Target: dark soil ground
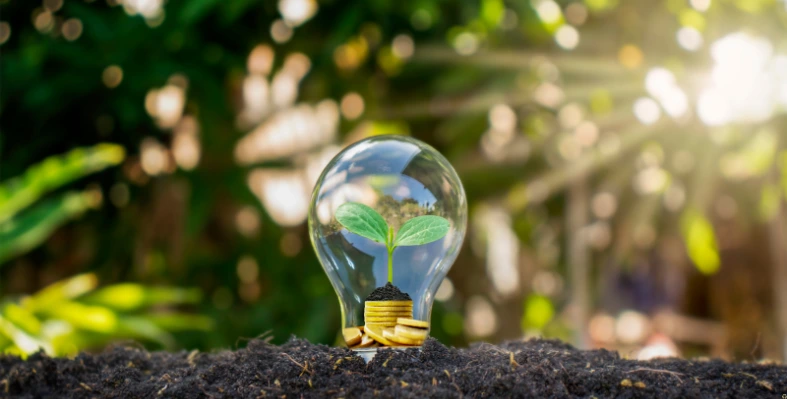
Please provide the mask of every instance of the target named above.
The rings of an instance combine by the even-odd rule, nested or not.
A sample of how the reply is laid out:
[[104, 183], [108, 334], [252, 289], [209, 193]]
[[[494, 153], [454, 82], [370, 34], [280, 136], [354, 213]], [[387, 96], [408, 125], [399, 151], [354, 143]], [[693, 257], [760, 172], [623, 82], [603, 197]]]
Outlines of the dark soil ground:
[[293, 339], [281, 347], [253, 339], [245, 349], [212, 353], [184, 352], [179, 353], [149, 352], [133, 347], [116, 347], [99, 354], [82, 354], [73, 359], [54, 359], [42, 354], [31, 356], [26, 362], [11, 356], [0, 357], [0, 395], [22, 398], [54, 397], [191, 398], [294, 398], [453, 397], [619, 398], [782, 398], [787, 392], [787, 365], [731, 363], [715, 360], [688, 360], [668, 359], [645, 362], [621, 359], [618, 354], [604, 350], [580, 351], [557, 341], [536, 340], [505, 343], [499, 346], [484, 344], [465, 349], [450, 349], [430, 338], [421, 350], [382, 350], [368, 365], [349, 350], [311, 344], [303, 340]]
[[406, 293], [402, 292], [399, 288], [388, 282], [385, 286], [379, 287], [374, 290], [366, 299], [366, 301], [410, 301], [411, 297]]

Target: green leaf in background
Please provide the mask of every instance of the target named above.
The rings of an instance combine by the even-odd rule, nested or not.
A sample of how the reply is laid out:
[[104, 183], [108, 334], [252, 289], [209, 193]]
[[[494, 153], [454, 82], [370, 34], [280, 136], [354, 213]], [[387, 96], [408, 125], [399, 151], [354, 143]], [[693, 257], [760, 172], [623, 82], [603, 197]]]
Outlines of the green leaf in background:
[[554, 306], [549, 298], [545, 296], [533, 294], [527, 297], [524, 306], [524, 313], [521, 321], [522, 329], [526, 331], [530, 329], [534, 329], [543, 330], [546, 326], [554, 317], [555, 311]]
[[431, 215], [426, 215], [413, 218], [404, 223], [400, 229], [396, 237], [395, 246], [412, 246], [426, 244], [443, 238], [448, 232], [450, 228], [450, 222], [446, 219], [439, 216]]
[[349, 231], [353, 233], [380, 243], [387, 244], [388, 225], [381, 215], [373, 209], [365, 205], [354, 202], [349, 202], [341, 205], [336, 212], [336, 219]]
[[27, 333], [35, 335], [40, 334], [42, 327], [40, 321], [28, 310], [14, 303], [8, 303], [2, 310], [2, 314], [6, 319], [20, 328]]
[[201, 300], [202, 296], [200, 290], [171, 287], [146, 287], [135, 284], [117, 284], [94, 292], [98, 285], [96, 274], [86, 273], [52, 284], [33, 295], [24, 297], [18, 303], [9, 301], [0, 306], [0, 353], [13, 353], [24, 357], [43, 348], [50, 355], [72, 355], [87, 348], [98, 348], [117, 338], [127, 338], [154, 342], [173, 349], [178, 343], [169, 332], [174, 331], [210, 331], [215, 326], [211, 317], [170, 310], [166, 305], [193, 304]]
[[96, 207], [101, 199], [91, 192], [69, 192], [57, 198], [45, 201], [19, 216], [0, 224], [0, 264], [14, 257], [30, 251], [45, 241], [53, 231], [65, 223], [83, 214], [86, 210]]
[[202, 293], [198, 288], [188, 289], [169, 287], [146, 287], [140, 284], [128, 283], [123, 283], [110, 286], [103, 288], [80, 299], [86, 303], [103, 306], [124, 311], [131, 311], [154, 305], [177, 304], [194, 304], [199, 302], [202, 298]]
[[681, 227], [689, 257], [694, 263], [698, 270], [704, 274], [711, 275], [717, 272], [720, 266], [720, 257], [718, 251], [718, 246], [713, 227], [710, 221], [698, 211], [692, 209], [685, 211], [681, 218]]
[[50, 318], [62, 320], [68, 323], [73, 327], [85, 330], [108, 334], [112, 334], [118, 331], [118, 314], [112, 310], [101, 306], [91, 306], [76, 302], [65, 302], [39, 312]]
[[89, 148], [77, 148], [64, 155], [50, 157], [38, 164], [28, 168], [25, 174], [0, 184], [0, 222], [6, 221], [36, 201], [43, 195], [70, 182], [90, 174], [121, 163], [125, 157], [125, 150], [120, 146], [112, 144], [100, 144]]
[[168, 331], [211, 331], [215, 326], [214, 320], [209, 316], [190, 314], [169, 312], [167, 313], [158, 313], [141, 316], [161, 328]]
[[37, 352], [39, 349], [43, 349], [47, 354], [53, 355], [53, 351], [52, 346], [48, 343], [39, 339], [32, 335], [27, 333], [5, 318], [0, 313], [0, 335], [4, 335], [10, 339], [18, 350], [19, 355], [29, 354]]
[[114, 333], [117, 335], [135, 339], [146, 339], [160, 344], [166, 347], [172, 348], [176, 344], [175, 340], [170, 333], [161, 328], [153, 322], [142, 317], [136, 316], [126, 316], [118, 318], [117, 331]]
[[43, 310], [52, 307], [56, 306], [61, 303], [74, 299], [95, 289], [98, 284], [98, 277], [93, 273], [86, 273], [71, 277], [61, 281], [56, 282], [42, 289], [35, 294], [25, 298], [21, 302], [22, 306], [33, 311]]

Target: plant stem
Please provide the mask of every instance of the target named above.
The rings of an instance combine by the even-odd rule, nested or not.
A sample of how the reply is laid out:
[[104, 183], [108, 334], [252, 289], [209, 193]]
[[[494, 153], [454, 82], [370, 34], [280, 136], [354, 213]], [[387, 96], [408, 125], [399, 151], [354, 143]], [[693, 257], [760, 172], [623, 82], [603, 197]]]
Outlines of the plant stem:
[[394, 239], [394, 235], [393, 228], [389, 226], [388, 235], [387, 245], [388, 255], [388, 282], [393, 284], [393, 265], [392, 261], [393, 257], [393, 252], [395, 248], [393, 244]]
[[389, 248], [388, 251], [388, 282], [392, 283], [393, 285], [393, 267], [392, 263], [393, 253], [394, 248]]

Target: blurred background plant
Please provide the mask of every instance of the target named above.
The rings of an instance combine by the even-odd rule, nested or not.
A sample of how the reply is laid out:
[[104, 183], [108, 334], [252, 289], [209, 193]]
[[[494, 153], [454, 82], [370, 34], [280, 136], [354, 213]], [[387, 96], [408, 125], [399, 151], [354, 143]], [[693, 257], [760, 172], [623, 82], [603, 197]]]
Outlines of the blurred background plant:
[[[0, 351], [25, 356], [42, 349], [50, 355], [74, 355], [80, 350], [102, 347], [113, 339], [128, 338], [159, 344], [169, 348], [177, 347], [175, 340], [168, 331], [189, 330], [209, 330], [212, 326], [212, 320], [204, 316], [173, 312], [151, 312], [149, 308], [155, 306], [193, 304], [201, 300], [201, 292], [197, 289], [188, 290], [162, 287], [147, 287], [131, 283], [117, 284], [96, 290], [98, 282], [96, 274], [88, 273], [54, 283], [30, 296], [22, 296], [18, 301], [6, 296], [0, 304]], [[47, 239], [61, 225], [102, 204], [102, 192], [96, 187], [70, 191], [36, 203], [44, 195], [82, 177], [123, 162], [125, 150], [118, 145], [100, 144], [91, 148], [77, 148], [62, 156], [53, 156], [30, 168], [21, 176], [0, 185], [0, 267], [8, 260], [34, 249]]]
[[[410, 134], [435, 146], [451, 160], [462, 177], [471, 204], [469, 237], [452, 271], [437, 295], [432, 334], [450, 345], [535, 335], [555, 336], [584, 347], [608, 347], [642, 358], [668, 354], [787, 358], [787, 262], [784, 201], [787, 194], [787, 41], [787, 4], [781, 0], [555, 0], [455, 2], [345, 2], [304, 0], [254, 1], [67, 0], [19, 1], [0, 1], [0, 50], [2, 85], [0, 93], [0, 294], [27, 299], [6, 303], [2, 321], [7, 342], [24, 351], [13, 334], [45, 342], [55, 354], [102, 346], [109, 337], [137, 337], [154, 344], [202, 349], [234, 346], [238, 340], [271, 330], [279, 343], [293, 333], [316, 342], [335, 343], [340, 309], [308, 243], [305, 222], [309, 193], [324, 164], [344, 145], [375, 134]], [[75, 346], [61, 347], [42, 332], [67, 317], [39, 311], [27, 294], [83, 272], [115, 285], [103, 297], [133, 301], [129, 290], [157, 292], [167, 286], [196, 287], [201, 295], [174, 295], [196, 312], [182, 318], [162, 316], [154, 305], [157, 322], [179, 320], [184, 324], [138, 323], [150, 328], [132, 333], [119, 327]], [[132, 309], [91, 302], [77, 295], [57, 301], [107, 309], [118, 317], [148, 317], [147, 305]], [[101, 142], [112, 142], [51, 159], [33, 168], [35, 161]], [[70, 191], [32, 205], [41, 196], [61, 185]], [[71, 318], [75, 330], [96, 331]], [[31, 313], [42, 327], [25, 324]], [[118, 163], [120, 167], [76, 179]]]
[[15, 302], [5, 299], [0, 310], [0, 346], [4, 352], [24, 356], [42, 350], [51, 355], [76, 355], [80, 350], [100, 348], [114, 340], [131, 339], [171, 349], [180, 347], [170, 332], [187, 330], [208, 331], [213, 327], [213, 320], [204, 316], [172, 311], [157, 311], [151, 308], [162, 308], [173, 305], [195, 304], [201, 300], [201, 292], [197, 289], [184, 289], [160, 287], [148, 287], [131, 283], [116, 284], [97, 289], [98, 280], [95, 274], [88, 273], [57, 282], [32, 295], [23, 297]]

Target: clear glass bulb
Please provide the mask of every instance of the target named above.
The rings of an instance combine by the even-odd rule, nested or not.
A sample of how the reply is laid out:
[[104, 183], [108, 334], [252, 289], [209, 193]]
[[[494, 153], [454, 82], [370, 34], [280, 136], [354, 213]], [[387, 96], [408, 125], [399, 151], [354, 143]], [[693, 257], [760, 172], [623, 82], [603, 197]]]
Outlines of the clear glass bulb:
[[435, 294], [458, 254], [466, 232], [467, 207], [464, 189], [454, 169], [446, 159], [432, 147], [413, 138], [398, 136], [377, 136], [357, 142], [343, 150], [325, 167], [314, 189], [309, 212], [309, 231], [314, 249], [339, 298], [341, 307], [345, 341], [353, 349], [383, 346], [419, 346], [428, 334], [431, 312]]

